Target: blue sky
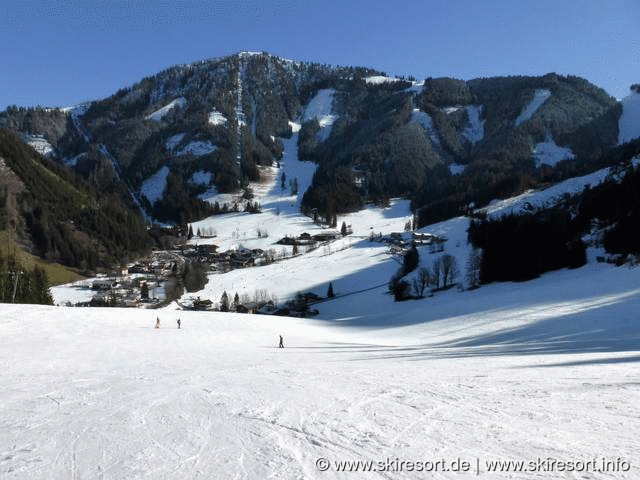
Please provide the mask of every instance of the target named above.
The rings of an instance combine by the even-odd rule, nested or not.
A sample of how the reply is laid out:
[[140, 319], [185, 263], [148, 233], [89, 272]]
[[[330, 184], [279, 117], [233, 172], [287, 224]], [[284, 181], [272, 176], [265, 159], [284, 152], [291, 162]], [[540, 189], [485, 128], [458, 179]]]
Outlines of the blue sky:
[[619, 98], [627, 96], [629, 85], [640, 82], [640, 10], [637, 0], [526, 0], [424, 0], [420, 1], [334, 0], [199, 0], [116, 0], [108, 1], [0, 0], [0, 110], [9, 105], [65, 106], [110, 95], [117, 90], [175, 64], [228, 55], [242, 50], [265, 51], [293, 59], [339, 65], [359, 65], [380, 69], [391, 75], [412, 75], [417, 78], [447, 76], [464, 79], [500, 75], [537, 75], [552, 72], [582, 76]]

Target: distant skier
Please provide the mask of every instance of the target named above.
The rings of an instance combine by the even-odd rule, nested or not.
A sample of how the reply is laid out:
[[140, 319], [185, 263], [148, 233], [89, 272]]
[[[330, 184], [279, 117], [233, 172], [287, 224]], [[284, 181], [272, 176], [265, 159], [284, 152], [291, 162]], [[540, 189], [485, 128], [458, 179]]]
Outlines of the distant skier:
[[279, 348], [284, 348], [284, 344], [283, 337], [281, 334], [279, 337]]
[[181, 327], [181, 321], [182, 320], [178, 319], [177, 320], [178, 329], [182, 328]]
[[158, 316], [156, 322], [154, 329], [159, 329], [160, 327], [160, 320]]

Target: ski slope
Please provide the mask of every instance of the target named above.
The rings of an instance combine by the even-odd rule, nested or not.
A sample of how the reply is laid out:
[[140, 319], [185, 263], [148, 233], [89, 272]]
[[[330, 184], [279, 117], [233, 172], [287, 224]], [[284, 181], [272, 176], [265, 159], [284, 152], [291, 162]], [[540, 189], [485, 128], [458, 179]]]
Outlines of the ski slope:
[[[491, 285], [466, 294], [454, 291], [420, 301], [394, 303], [388, 295], [374, 290], [322, 304], [327, 319], [295, 319], [234, 314], [2, 305], [0, 320], [0, 477], [8, 479], [90, 478], [236, 479], [276, 478], [289, 479], [355, 478], [357, 474], [336, 471], [338, 461], [412, 462], [465, 461], [484, 478], [598, 478], [638, 479], [640, 452], [635, 411], [640, 393], [640, 338], [637, 312], [640, 307], [640, 270], [597, 264], [582, 269], [548, 274], [531, 283]], [[575, 462], [623, 460], [630, 470], [610, 473], [572, 472], [489, 473], [487, 462], [495, 460], [534, 462], [539, 458]], [[458, 472], [360, 472], [360, 478], [461, 478]], [[329, 472], [318, 471], [321, 459], [329, 460]], [[278, 335], [284, 335], [285, 349], [277, 349]], [[161, 318], [161, 328], [153, 329], [156, 317]]]

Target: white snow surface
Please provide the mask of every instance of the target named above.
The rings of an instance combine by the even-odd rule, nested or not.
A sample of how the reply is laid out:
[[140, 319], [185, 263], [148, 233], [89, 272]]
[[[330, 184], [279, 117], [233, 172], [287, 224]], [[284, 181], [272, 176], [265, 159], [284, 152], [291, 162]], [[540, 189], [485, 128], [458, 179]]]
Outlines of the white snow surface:
[[318, 91], [316, 95], [311, 99], [306, 107], [302, 116], [302, 123], [315, 119], [317, 119], [321, 129], [318, 133], [317, 140], [321, 142], [329, 138], [332, 126], [339, 117], [335, 114], [333, 109], [334, 99], [336, 93], [336, 89], [323, 89]]
[[39, 154], [46, 156], [54, 153], [54, 149], [52, 145], [47, 141], [44, 135], [24, 134], [24, 138], [26, 143], [36, 150]]
[[461, 175], [465, 168], [465, 165], [458, 164], [456, 163], [451, 163], [449, 166], [449, 170], [452, 175]]
[[540, 142], [535, 145], [533, 151], [533, 156], [537, 166], [544, 164], [554, 166], [560, 161], [567, 159], [571, 159], [575, 158], [575, 155], [569, 147], [564, 147], [558, 146], [550, 135], [548, 135], [544, 142]]
[[209, 115], [208, 119], [208, 123], [212, 125], [222, 125], [226, 123], [227, 122], [227, 118], [220, 112], [215, 110], [212, 110]]
[[[298, 319], [217, 313], [0, 305], [0, 476], [5, 479], [102, 478], [230, 479], [423, 478], [414, 471], [374, 471], [364, 474], [336, 472], [336, 461], [392, 462], [396, 459], [415, 462], [470, 462], [470, 475], [488, 478], [609, 478], [633, 480], [639, 477], [640, 454], [636, 413], [640, 388], [640, 320], [640, 270], [597, 264], [547, 275], [533, 282], [490, 285], [468, 293], [451, 291], [420, 301], [396, 303], [380, 288], [321, 304], [325, 319]], [[572, 462], [624, 460], [630, 470], [565, 476], [557, 471], [489, 474], [489, 460], [536, 462], [538, 458]], [[461, 472], [430, 472], [428, 478], [458, 479]], [[319, 471], [320, 458], [329, 460], [329, 472]], [[285, 349], [277, 349], [278, 335], [284, 335]], [[158, 316], [161, 328], [152, 328]]]
[[217, 146], [208, 140], [204, 141], [200, 140], [198, 141], [193, 141], [189, 143], [183, 148], [176, 152], [176, 155], [180, 156], [190, 154], [198, 156], [206, 155], [212, 153], [217, 150]]
[[440, 141], [437, 132], [436, 128], [434, 126], [433, 121], [431, 117], [428, 113], [424, 112], [417, 108], [414, 108], [412, 112], [410, 122], [422, 126], [432, 142], [436, 145], [440, 145]]
[[465, 107], [468, 119], [468, 122], [461, 134], [474, 145], [484, 138], [484, 126], [485, 120], [480, 120], [483, 106], [479, 105], [470, 105]]
[[373, 76], [365, 77], [364, 79], [367, 84], [378, 85], [386, 83], [394, 83], [402, 80], [398, 78], [379, 75], [375, 75]]
[[174, 107], [183, 108], [186, 104], [186, 100], [183, 96], [175, 99], [168, 104], [157, 110], [145, 117], [146, 120], [161, 121]]
[[190, 182], [197, 184], [209, 185], [211, 181], [212, 177], [212, 172], [207, 172], [203, 170], [195, 171], [190, 178]]
[[625, 143], [640, 137], [640, 93], [634, 91], [632, 94], [626, 97], [621, 101], [622, 107], [622, 114], [619, 120], [619, 136], [618, 143], [621, 144]]
[[150, 177], [144, 181], [139, 192], [148, 199], [151, 204], [154, 203], [162, 197], [166, 184], [167, 179], [169, 172], [169, 167], [164, 166]]
[[[601, 183], [614, 174], [610, 168], [604, 168], [587, 175], [571, 178], [541, 190], [530, 190], [520, 195], [502, 200], [494, 200], [486, 207], [482, 209], [486, 211], [488, 215], [494, 218], [510, 214], [517, 214], [534, 211], [538, 209], [549, 208], [559, 203], [565, 195], [572, 195], [580, 193], [587, 187], [593, 187]], [[637, 157], [632, 160], [632, 164], [637, 167], [640, 163], [640, 158]]]
[[166, 150], [171, 151], [173, 151], [177, 146], [184, 139], [185, 135], [185, 133], [179, 133], [174, 135], [173, 135], [166, 140], [165, 145]]
[[525, 106], [515, 121], [515, 127], [520, 125], [531, 118], [535, 113], [544, 103], [551, 95], [550, 91], [546, 89], [535, 89], [534, 96], [530, 103]]

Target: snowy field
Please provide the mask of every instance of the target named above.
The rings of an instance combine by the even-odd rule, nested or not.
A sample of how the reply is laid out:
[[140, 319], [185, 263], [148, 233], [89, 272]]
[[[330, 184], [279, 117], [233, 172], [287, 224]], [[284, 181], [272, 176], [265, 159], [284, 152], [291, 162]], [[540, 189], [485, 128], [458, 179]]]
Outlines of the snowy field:
[[[325, 319], [295, 319], [220, 313], [127, 310], [3, 305], [0, 320], [0, 477], [9, 479], [132, 478], [166, 479], [437, 478], [509, 478], [636, 479], [640, 473], [640, 446], [637, 409], [640, 396], [640, 320], [640, 270], [594, 264], [578, 270], [557, 272], [528, 283], [491, 285], [469, 293], [451, 291], [420, 301], [396, 303], [381, 290], [372, 290], [322, 304]], [[593, 469], [605, 462], [618, 462], [618, 471], [540, 471], [550, 458]], [[535, 471], [496, 474], [489, 471], [491, 461], [522, 461]], [[356, 474], [336, 471], [342, 461], [372, 461], [376, 471]], [[442, 459], [451, 470], [458, 460], [469, 463], [469, 473], [433, 470]], [[398, 471], [398, 462], [424, 462], [431, 472]], [[284, 335], [285, 349], [277, 349], [279, 334]], [[182, 329], [176, 329], [176, 318], [182, 319]], [[158, 315], [161, 329], [152, 328]]]
[[[640, 318], [640, 268], [616, 267], [594, 261], [599, 252], [590, 247], [588, 264], [583, 268], [549, 273], [531, 282], [491, 284], [472, 291], [446, 290], [423, 299], [395, 303], [386, 286], [401, 261], [384, 242], [369, 241], [369, 236], [401, 231], [411, 218], [408, 201], [394, 200], [387, 209], [371, 208], [337, 218], [353, 227], [353, 234], [315, 250], [270, 265], [210, 275], [209, 282], [197, 295], [217, 301], [223, 291], [249, 295], [261, 288], [282, 301], [309, 290], [324, 296], [331, 281], [337, 298], [314, 305], [320, 315], [306, 319], [177, 310], [175, 303], [161, 310], [111, 309], [0, 305], [0, 479], [283, 479], [376, 478], [633, 479], [640, 478]], [[310, 184], [317, 165], [297, 160], [297, 123], [293, 136], [283, 140], [285, 154], [279, 165], [264, 169], [265, 181], [251, 186], [263, 212], [220, 215], [191, 225], [216, 231], [213, 239], [192, 238], [192, 243], [214, 242], [222, 251], [232, 248], [272, 248], [282, 236], [327, 231], [299, 213], [301, 197]], [[606, 169], [541, 190], [492, 203], [485, 209], [491, 218], [557, 204], [564, 195], [601, 182], [612, 172]], [[465, 239], [468, 219], [459, 217], [420, 229], [446, 239], [444, 252], [431, 253], [428, 246], [418, 247], [421, 266], [429, 266], [439, 255], [450, 254], [456, 259], [462, 281], [470, 251]], [[322, 91], [305, 112], [317, 118], [332, 116], [333, 92]], [[57, 303], [84, 295], [76, 287], [62, 286], [52, 291]], [[519, 117], [531, 116], [549, 96], [540, 89]], [[234, 197], [212, 194], [208, 201], [231, 201]], [[298, 193], [293, 195], [287, 182], [296, 178]], [[277, 349], [279, 334], [284, 337], [285, 349]], [[205, 181], [206, 171], [191, 179]], [[160, 188], [149, 188], [152, 199]], [[505, 462], [498, 473], [494, 462]], [[153, 329], [157, 316], [162, 327]], [[279, 179], [286, 174], [284, 190]]]

